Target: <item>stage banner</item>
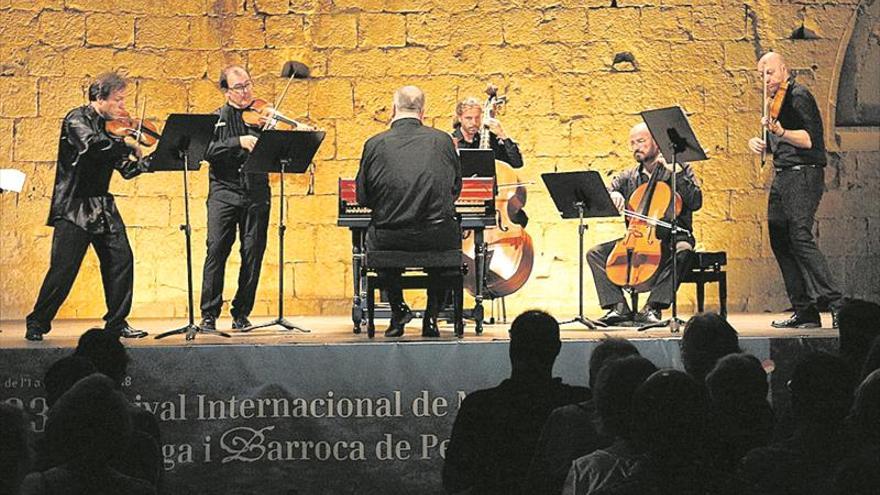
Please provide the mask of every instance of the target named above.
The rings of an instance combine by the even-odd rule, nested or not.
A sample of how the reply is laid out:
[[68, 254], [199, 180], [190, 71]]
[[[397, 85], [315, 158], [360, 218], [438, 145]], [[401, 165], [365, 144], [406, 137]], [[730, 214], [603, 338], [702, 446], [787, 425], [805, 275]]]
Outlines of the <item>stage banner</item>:
[[[160, 421], [166, 493], [175, 494], [442, 494], [441, 469], [454, 418], [462, 400], [468, 392], [497, 385], [510, 373], [507, 342], [463, 342], [383, 343], [316, 345], [197, 345], [130, 348], [131, 363], [122, 390], [132, 403], [154, 413]], [[25, 348], [0, 350], [0, 400], [22, 405], [30, 414], [35, 432], [44, 430], [47, 410], [41, 380], [46, 369], [55, 360], [72, 352], [68, 349]], [[553, 373], [571, 384], [587, 384], [587, 360], [597, 341], [565, 341]], [[634, 340], [641, 353], [660, 367], [680, 367], [679, 339]], [[763, 360], [770, 356], [769, 339], [743, 339], [742, 346]]]

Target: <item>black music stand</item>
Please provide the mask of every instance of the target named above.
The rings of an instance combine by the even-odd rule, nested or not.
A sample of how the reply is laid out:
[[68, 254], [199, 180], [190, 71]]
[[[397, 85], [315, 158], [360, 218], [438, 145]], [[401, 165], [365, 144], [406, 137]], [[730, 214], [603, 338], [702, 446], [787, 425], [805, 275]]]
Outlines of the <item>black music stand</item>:
[[[661, 153], [666, 161], [670, 158], [673, 169], [672, 176], [672, 191], [669, 211], [675, 212], [674, 204], [677, 193], [676, 187], [678, 166], [679, 160], [689, 162], [702, 161], [708, 159], [697, 139], [682, 109], [677, 106], [641, 112], [642, 117]], [[677, 317], [677, 286], [676, 233], [686, 231], [678, 227], [676, 215], [672, 214], [669, 249], [672, 260], [672, 283], [673, 289], [672, 316], [665, 320], [640, 327], [638, 331], [668, 326], [671, 333], [677, 333], [684, 322]]]
[[486, 150], [478, 149], [460, 149], [459, 154], [462, 171], [462, 177], [482, 177], [491, 178], [496, 176], [494, 151], [490, 149]]
[[579, 218], [578, 230], [579, 240], [579, 311], [578, 316], [558, 323], [562, 324], [578, 322], [591, 329], [606, 325], [591, 320], [585, 317], [583, 305], [584, 293], [584, 234], [588, 227], [584, 222], [584, 218], [609, 217], [619, 216], [619, 211], [614, 205], [598, 171], [579, 171], [579, 172], [545, 173], [541, 176], [562, 218], [566, 219]]
[[306, 333], [310, 331], [292, 323], [284, 318], [283, 297], [284, 238], [286, 227], [284, 220], [284, 208], [285, 200], [284, 183], [285, 173], [306, 173], [325, 135], [325, 131], [296, 131], [264, 130], [261, 134], [256, 146], [243, 166], [243, 170], [248, 173], [280, 173], [279, 217], [278, 236], [279, 246], [278, 279], [278, 317], [269, 322], [242, 329], [243, 332], [278, 325], [287, 330], [296, 330]]
[[193, 281], [190, 213], [189, 204], [188, 171], [199, 171], [201, 161], [204, 157], [209, 143], [213, 136], [218, 116], [207, 114], [173, 114], [168, 117], [157, 150], [151, 155], [149, 172], [166, 171], [183, 171], [185, 223], [178, 228], [185, 233], [188, 292], [188, 325], [167, 331], [156, 336], [157, 340], [171, 335], [186, 334], [186, 340], [193, 340], [198, 333], [212, 334], [229, 337], [227, 333], [197, 326], [194, 322]]

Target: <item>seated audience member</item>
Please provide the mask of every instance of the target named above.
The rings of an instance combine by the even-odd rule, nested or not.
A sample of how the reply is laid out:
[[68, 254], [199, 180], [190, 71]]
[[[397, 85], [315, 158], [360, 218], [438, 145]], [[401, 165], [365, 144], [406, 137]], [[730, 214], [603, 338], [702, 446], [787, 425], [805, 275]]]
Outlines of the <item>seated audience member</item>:
[[603, 435], [615, 439], [610, 447], [603, 447], [574, 461], [571, 467], [562, 492], [565, 495], [585, 495], [593, 493], [604, 486], [610, 486], [624, 481], [628, 478], [641, 455], [632, 442], [631, 406], [635, 390], [658, 369], [648, 360], [639, 356], [631, 356], [611, 361], [600, 370], [594, 390], [594, 399], [598, 416], [598, 429]]
[[832, 494], [834, 474], [844, 457], [851, 451], [852, 443], [845, 433], [844, 420], [852, 403], [854, 384], [854, 374], [843, 358], [822, 352], [807, 354], [797, 365], [788, 386], [791, 391], [791, 405], [795, 428], [793, 436], [786, 440], [753, 450], [746, 455], [742, 462], [741, 471], [743, 478], [755, 485], [763, 493], [801, 495]]
[[[66, 356], [53, 363], [44, 375], [43, 383], [46, 391], [46, 399], [47, 405], [51, 409], [60, 397], [65, 393], [78, 381], [97, 372], [95, 367], [90, 360], [79, 356]], [[36, 435], [34, 443], [34, 456], [33, 469], [39, 471], [47, 470], [53, 466], [43, 435]]]
[[863, 380], [874, 371], [880, 368], [880, 336], [874, 339], [866, 356], [864, 364], [860, 375]]
[[772, 438], [774, 427], [774, 415], [771, 407], [767, 400], [768, 388], [767, 375], [758, 359], [750, 354], [731, 354], [720, 359], [715, 367], [706, 378], [710, 401], [710, 447], [715, 467], [728, 472], [735, 472], [742, 457], [752, 449], [767, 445]]
[[837, 313], [837, 319], [839, 334], [840, 355], [857, 373], [861, 371], [873, 340], [880, 335], [880, 305], [864, 300], [853, 299], [846, 302]]
[[19, 485], [30, 467], [30, 453], [28, 445], [28, 426], [23, 410], [6, 403], [0, 403], [0, 494], [18, 494]]
[[[598, 448], [610, 445], [612, 438], [599, 435], [594, 424], [596, 417], [594, 399], [563, 406], [554, 410], [544, 425], [532, 460], [529, 468], [528, 483], [530, 493], [537, 495], [542, 493], [556, 494], [560, 492], [572, 462], [576, 459], [594, 451]], [[638, 351], [633, 344], [623, 339], [608, 339], [603, 340], [592, 352], [589, 362], [589, 386], [592, 391], [601, 368], [610, 361], [628, 356], [638, 355]]]
[[45, 374], [43, 383], [46, 390], [46, 395], [47, 405], [51, 408], [59, 398], [73, 386], [79, 380], [98, 372], [92, 361], [85, 357], [72, 355], [64, 357], [52, 364]]
[[695, 315], [687, 323], [680, 343], [681, 349], [681, 358], [686, 372], [694, 378], [698, 383], [703, 384], [706, 376], [712, 369], [719, 359], [729, 354], [740, 353], [741, 351], [738, 345], [738, 335], [736, 331], [726, 320], [716, 313], [705, 312]]
[[558, 322], [546, 312], [531, 310], [515, 318], [510, 330], [509, 354], [511, 365], [511, 376], [496, 387], [471, 393], [463, 401], [456, 417], [443, 469], [443, 486], [448, 493], [505, 494], [527, 493], [526, 482], [527, 471], [541, 428], [552, 410], [563, 405], [577, 403], [589, 398], [588, 388], [563, 384], [560, 378], [552, 378], [552, 368], [561, 347]]
[[751, 493], [746, 485], [734, 478], [719, 471], [712, 469], [705, 455], [708, 407], [704, 387], [687, 374], [674, 370], [660, 370], [652, 375], [637, 389], [633, 399], [631, 418], [634, 445], [644, 456], [632, 470], [629, 479], [619, 484], [603, 487], [596, 491], [596, 495], [742, 495]]
[[29, 474], [22, 484], [21, 495], [89, 495], [93, 494], [110, 495], [127, 495], [156, 494], [155, 488], [145, 481], [124, 475], [110, 467], [111, 460], [122, 453], [131, 432], [131, 423], [125, 398], [116, 390], [112, 381], [108, 378], [99, 374], [94, 374], [79, 381], [57, 401], [49, 413], [46, 429], [47, 444], [57, 466], [48, 470]]
[[[161, 486], [162, 463], [160, 431], [157, 418], [151, 413], [141, 408], [129, 405], [128, 410], [134, 431], [125, 454], [114, 459], [113, 467], [125, 474], [145, 480], [156, 486]], [[125, 347], [118, 338], [115, 338], [98, 328], [93, 328], [84, 333], [79, 340], [74, 355], [89, 359], [101, 373], [111, 378], [119, 390], [127, 374], [127, 367], [130, 361]]]
[[856, 391], [854, 405], [849, 418], [854, 436], [857, 440], [857, 449], [842, 464], [836, 475], [835, 481], [836, 495], [876, 495], [880, 489], [880, 368], [870, 373]]

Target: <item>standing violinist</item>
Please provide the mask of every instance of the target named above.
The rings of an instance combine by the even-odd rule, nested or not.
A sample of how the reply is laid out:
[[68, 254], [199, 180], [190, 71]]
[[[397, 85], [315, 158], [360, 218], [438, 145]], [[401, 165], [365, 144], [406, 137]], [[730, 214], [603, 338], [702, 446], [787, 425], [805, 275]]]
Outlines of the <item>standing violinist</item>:
[[483, 107], [481, 102], [473, 97], [469, 97], [456, 104], [456, 117], [452, 134], [454, 141], [459, 149], [475, 149], [480, 147], [480, 133], [483, 128], [484, 120], [490, 131], [489, 142], [490, 147], [494, 152], [496, 159], [507, 163], [514, 168], [521, 168], [524, 163], [517, 143], [507, 135], [500, 122], [497, 118], [483, 116]]
[[89, 104], [70, 110], [63, 120], [59, 142], [55, 181], [47, 225], [54, 227], [49, 270], [45, 277], [33, 310], [26, 318], [26, 340], [39, 341], [51, 328], [51, 323], [70, 291], [89, 245], [93, 246], [99, 260], [107, 312], [104, 316], [106, 332], [125, 338], [139, 338], [147, 336], [146, 332], [132, 328], [126, 320], [131, 308], [133, 287], [133, 255], [126, 233], [126, 227], [115, 204], [114, 197], [108, 190], [113, 171], [117, 169], [126, 180], [147, 171], [147, 160], [141, 160], [145, 150], [132, 138], [119, 138], [110, 134], [105, 127], [107, 121], [128, 116], [125, 110], [127, 81], [113, 71], [98, 76], [88, 89]]
[[[661, 311], [671, 305], [676, 288], [672, 286], [672, 259], [669, 255], [669, 230], [659, 229], [662, 247], [660, 265], [651, 282], [650, 297], [637, 315], [632, 312], [637, 308], [629, 308], [621, 288], [610, 281], [606, 271], [606, 261], [618, 240], [608, 242], [592, 247], [587, 255], [601, 307], [609, 311], [597, 322], [610, 326], [633, 320], [644, 324], [660, 322]], [[613, 203], [622, 212], [629, 198], [640, 185], [646, 184], [657, 167], [662, 167], [657, 179], [671, 185], [672, 166], [665, 161], [647, 126], [640, 122], [631, 129], [629, 137], [630, 149], [638, 164], [624, 171], [613, 179], [609, 190]], [[675, 240], [677, 275], [676, 280], [680, 282], [682, 274], [687, 271], [696, 242], [692, 234], [692, 213], [702, 207], [702, 191], [692, 168], [687, 163], [680, 163], [676, 175], [676, 190], [682, 199], [682, 207], [677, 219], [677, 225], [686, 231], [676, 233]]]
[[[807, 278], [812, 282], [817, 296], [828, 301], [832, 311], [832, 325], [837, 329], [837, 312], [842, 303], [842, 295], [829, 269], [826, 259], [818, 247], [812, 233], [815, 215], [824, 191], [824, 168], [827, 162], [824, 143], [823, 125], [816, 101], [807, 88], [795, 82], [780, 54], [771, 51], [760, 58], [757, 67], [762, 76], [769, 99], [783, 98], [777, 118], [762, 117], [762, 125], [766, 128], [769, 142], [755, 136], [748, 141], [749, 150], [759, 154], [769, 148], [772, 152], [775, 174], [768, 200], [768, 227], [771, 246], [782, 274], [788, 296], [795, 312], [790, 318], [771, 322], [777, 328], [813, 328], [822, 326], [816, 301], [807, 289]], [[781, 88], [787, 82], [787, 90]]]
[[207, 330], [214, 330], [221, 311], [226, 263], [238, 230], [241, 261], [237, 290], [230, 306], [234, 329], [245, 330], [252, 326], [248, 318], [253, 308], [263, 257], [267, 243], [267, 233], [270, 208], [270, 191], [267, 174], [251, 174], [243, 172], [242, 167], [257, 143], [259, 130], [246, 125], [242, 115], [254, 101], [252, 80], [245, 68], [238, 65], [229, 65], [220, 72], [219, 86], [227, 102], [215, 112], [219, 117], [213, 138], [208, 147], [205, 159], [210, 163], [209, 186], [207, 205], [207, 254], [204, 266], [200, 308], [202, 315], [200, 327]]

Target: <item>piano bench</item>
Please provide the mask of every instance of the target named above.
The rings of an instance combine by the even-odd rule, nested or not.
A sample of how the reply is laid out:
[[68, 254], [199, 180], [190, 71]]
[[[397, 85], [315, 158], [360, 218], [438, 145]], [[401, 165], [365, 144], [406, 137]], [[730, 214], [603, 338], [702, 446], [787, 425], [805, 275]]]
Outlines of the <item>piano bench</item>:
[[723, 268], [727, 263], [726, 252], [698, 252], [693, 253], [692, 267], [682, 277], [681, 283], [696, 283], [697, 303], [698, 312], [704, 312], [705, 288], [705, 283], [718, 283], [720, 314], [723, 318], [727, 319], [727, 284], [726, 273]]
[[[696, 284], [697, 306], [698, 312], [703, 312], [705, 307], [705, 283], [718, 283], [720, 314], [725, 320], [727, 316], [727, 287], [726, 272], [722, 269], [727, 263], [725, 251], [720, 252], [694, 252], [691, 268], [683, 274], [679, 284], [690, 283]], [[636, 311], [640, 310], [638, 302], [638, 292], [632, 291], [630, 295], [632, 308]]]
[[[384, 279], [377, 274], [380, 269], [398, 269], [404, 272], [401, 278], [401, 287], [405, 289], [427, 288], [429, 277], [424, 272], [429, 269], [446, 269], [451, 273], [442, 275], [445, 288], [453, 292], [454, 320], [455, 335], [459, 338], [463, 336], [463, 281], [466, 268], [463, 264], [461, 250], [451, 250], [447, 251], [429, 251], [419, 252], [397, 251], [368, 251], [364, 253], [363, 269], [366, 281], [367, 325], [368, 338], [373, 338], [375, 334], [374, 318], [375, 314], [375, 291], [386, 288]], [[412, 272], [422, 272], [422, 274], [412, 274]]]

